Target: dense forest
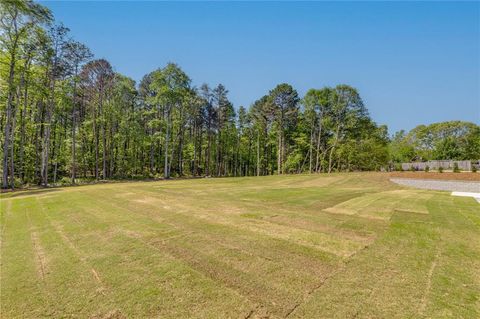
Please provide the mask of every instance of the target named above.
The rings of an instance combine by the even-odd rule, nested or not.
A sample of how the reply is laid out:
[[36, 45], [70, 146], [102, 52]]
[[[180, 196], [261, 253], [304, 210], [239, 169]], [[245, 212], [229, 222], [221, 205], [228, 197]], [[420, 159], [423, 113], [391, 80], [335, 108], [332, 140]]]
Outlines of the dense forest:
[[95, 59], [88, 47], [72, 39], [66, 26], [55, 23], [48, 9], [32, 1], [5, 0], [0, 3], [0, 112], [2, 172], [2, 188], [36, 184], [40, 185], [78, 183], [93, 180], [190, 176], [236, 176], [362, 170], [376, 170], [389, 167], [391, 161], [422, 160], [437, 158], [480, 159], [480, 131], [478, 125], [464, 122], [450, 122], [416, 128], [409, 133], [399, 132], [390, 140], [386, 126], [379, 126], [371, 119], [358, 91], [347, 85], [310, 89], [302, 98], [290, 84], [280, 83], [248, 107], [234, 105], [229, 101], [227, 88], [223, 84], [194, 86], [188, 75], [176, 63], [168, 63], [145, 75], [139, 83], [117, 72], [106, 59]]

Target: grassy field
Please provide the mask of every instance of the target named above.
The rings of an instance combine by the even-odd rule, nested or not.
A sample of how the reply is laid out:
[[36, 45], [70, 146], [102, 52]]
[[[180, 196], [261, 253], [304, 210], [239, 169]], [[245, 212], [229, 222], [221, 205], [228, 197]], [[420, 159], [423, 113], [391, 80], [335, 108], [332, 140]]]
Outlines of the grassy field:
[[1, 318], [77, 317], [82, 318], [138, 318], [147, 317], [170, 318], [258, 318], [480, 318], [480, 205], [471, 198], [453, 197], [446, 192], [412, 190], [390, 183], [384, 174], [351, 174], [324, 176], [306, 175], [120, 183], [29, 191], [1, 195]]

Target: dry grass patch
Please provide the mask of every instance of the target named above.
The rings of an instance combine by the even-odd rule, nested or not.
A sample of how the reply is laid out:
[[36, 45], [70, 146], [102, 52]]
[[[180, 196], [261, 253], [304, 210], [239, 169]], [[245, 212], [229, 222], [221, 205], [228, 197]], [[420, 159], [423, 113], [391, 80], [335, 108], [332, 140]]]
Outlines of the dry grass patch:
[[269, 317], [336, 318], [479, 317], [480, 275], [480, 220], [477, 203], [467, 198], [452, 198], [440, 192], [406, 190], [388, 181], [388, 174], [348, 174], [280, 176], [105, 184], [60, 189], [50, 192], [35, 191], [18, 196], [14, 193], [1, 194], [1, 252], [2, 318], [78, 317], [103, 318], [252, 318]]
[[433, 196], [432, 194], [424, 191], [414, 190], [394, 190], [392, 191], [388, 191], [363, 195], [326, 209], [324, 210], [327, 212], [336, 214], [355, 215], [366, 218], [385, 220], [389, 219], [395, 211], [402, 212], [409, 212], [423, 214], [429, 214], [425, 202]]

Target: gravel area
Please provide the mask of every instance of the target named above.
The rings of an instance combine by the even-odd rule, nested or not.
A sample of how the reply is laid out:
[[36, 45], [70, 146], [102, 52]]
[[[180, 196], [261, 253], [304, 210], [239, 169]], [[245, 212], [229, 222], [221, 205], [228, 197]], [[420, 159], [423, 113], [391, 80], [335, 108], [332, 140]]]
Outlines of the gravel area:
[[391, 181], [398, 184], [406, 186], [414, 187], [423, 189], [438, 190], [448, 191], [467, 192], [473, 192], [480, 193], [480, 182], [468, 181], [448, 181], [434, 180], [416, 179], [412, 179], [392, 178]]

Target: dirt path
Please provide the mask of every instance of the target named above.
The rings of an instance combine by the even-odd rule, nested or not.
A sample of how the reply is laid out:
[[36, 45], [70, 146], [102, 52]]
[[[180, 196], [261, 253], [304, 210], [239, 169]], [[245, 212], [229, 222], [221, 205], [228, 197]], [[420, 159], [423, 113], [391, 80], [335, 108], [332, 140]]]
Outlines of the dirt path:
[[416, 172], [406, 171], [401, 172], [392, 172], [388, 175], [392, 178], [400, 178], [423, 179], [429, 179], [449, 181], [475, 181], [480, 182], [480, 173], [466, 172], [455, 173], [453, 172], [445, 172], [441, 173], [437, 172], [424, 172], [420, 171]]

